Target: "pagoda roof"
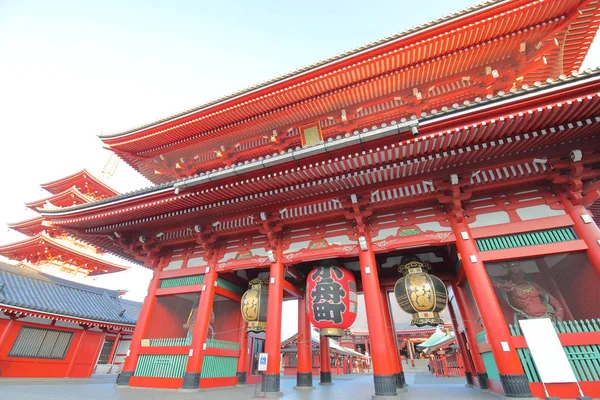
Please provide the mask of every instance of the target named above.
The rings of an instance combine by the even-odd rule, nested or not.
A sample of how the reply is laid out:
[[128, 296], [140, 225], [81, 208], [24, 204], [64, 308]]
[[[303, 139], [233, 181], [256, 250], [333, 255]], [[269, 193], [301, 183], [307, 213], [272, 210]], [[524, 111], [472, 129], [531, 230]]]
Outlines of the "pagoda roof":
[[23, 314], [40, 316], [79, 323], [94, 322], [96, 326], [105, 323], [132, 326], [135, 325], [141, 309], [141, 303], [122, 299], [118, 297], [118, 291], [100, 288], [63, 279], [39, 272], [30, 270], [0, 262], [0, 310], [7, 312], [19, 312]]
[[[537, 82], [533, 85], [524, 85], [506, 92], [502, 91], [493, 96], [478, 97], [460, 104], [450, 104], [430, 113], [424, 113], [419, 117], [414, 116], [411, 120], [402, 120], [399, 124], [396, 120], [373, 127], [358, 130], [319, 146], [272, 157], [246, 164], [242, 168], [228, 167], [214, 173], [200, 174], [191, 178], [184, 178], [124, 193], [116, 196], [87, 203], [68, 207], [45, 209], [39, 211], [45, 215], [74, 215], [113, 206], [124, 207], [130, 201], [146, 198], [153, 201], [160, 199], [159, 195], [167, 193], [172, 195], [175, 188], [205, 185], [209, 187], [216, 182], [225, 181], [232, 176], [241, 177], [256, 171], [265, 171], [285, 163], [294, 164], [300, 159], [300, 153], [304, 154], [315, 148], [315, 154], [321, 154], [324, 146], [334, 149], [350, 147], [365, 142], [358, 140], [350, 141], [349, 137], [367, 134], [406, 123], [419, 127], [419, 137], [402, 140], [402, 143], [411, 144], [412, 153], [405, 156], [416, 157], [423, 155], [416, 152], [414, 144], [429, 139], [422, 131], [425, 124], [427, 124], [427, 133], [434, 131], [439, 136], [450, 135], [450, 130], [460, 127], [470, 121], [468, 117], [482, 118], [503, 113], [509, 108], [522, 105], [516, 112], [522, 114], [537, 103], [533, 100], [545, 101], [545, 97], [553, 99], [561, 95], [567, 99], [579, 94], [579, 90], [585, 90], [582, 95], [587, 96], [600, 90], [600, 67], [593, 69], [589, 69], [581, 73], [575, 72], [569, 76], [562, 75], [556, 79], [549, 78], [543, 82]], [[442, 122], [443, 130], [437, 131], [439, 128], [434, 124], [438, 121]], [[172, 200], [158, 202], [164, 204], [172, 203]], [[577, 106], [570, 101], [565, 106]]]
[[[241, 228], [252, 229], [256, 223], [248, 219], [249, 214], [264, 211], [286, 202], [287, 211], [280, 215], [286, 221], [291, 221], [294, 201], [306, 208], [323, 201], [322, 196], [336, 197], [351, 190], [355, 192], [384, 183], [383, 172], [403, 177], [401, 190], [412, 195], [404, 201], [423, 201], [429, 192], [422, 182], [445, 170], [444, 180], [450, 168], [462, 168], [464, 174], [472, 176], [468, 185], [470, 191], [484, 191], [495, 185], [508, 184], [515, 178], [541, 181], [549, 179], [550, 168], [532, 162], [534, 157], [559, 157], [574, 139], [580, 147], [595, 141], [594, 134], [600, 121], [596, 111], [600, 106], [600, 68], [527, 85], [491, 96], [452, 105], [407, 121], [391, 121], [361, 132], [357, 130], [323, 144], [212, 173], [163, 184], [86, 204], [59, 209], [44, 209], [39, 211], [59, 227], [74, 230], [94, 244], [128, 258], [113, 242], [109, 236], [114, 232], [138, 231], [142, 229], [164, 229], [159, 241], [178, 240], [194, 240], [194, 232], [190, 228], [190, 219], [204, 224], [218, 219], [217, 233], [238, 232]], [[391, 189], [386, 194], [379, 191], [370, 198], [374, 207], [383, 207], [399, 195]], [[418, 136], [407, 138], [401, 134], [410, 125], [418, 128]], [[513, 155], [509, 164], [501, 155]], [[517, 154], [524, 160], [514, 159]], [[336, 206], [329, 204], [324, 210]], [[507, 173], [512, 179], [503, 178]]]
[[74, 205], [88, 203], [95, 200], [85, 195], [74, 186], [46, 198], [24, 204], [29, 208], [37, 212], [39, 208], [43, 208], [48, 202], [54, 207], [68, 207]]
[[12, 223], [8, 223], [7, 225], [9, 228], [28, 236], [33, 236], [38, 234], [48, 229], [48, 226], [43, 223], [48, 220], [42, 216], [37, 216], [37, 217], [23, 221]]
[[73, 187], [77, 188], [80, 192], [95, 198], [103, 198], [110, 197], [120, 194], [102, 182], [91, 174], [85, 169], [84, 169], [69, 176], [50, 182], [41, 185], [42, 188], [55, 195], [62, 193]]
[[[435, 108], [442, 102], [463, 101], [465, 94], [485, 96], [494, 85], [490, 74], [499, 73], [505, 92], [516, 83], [530, 85], [537, 81], [578, 70], [591, 44], [598, 25], [599, 4], [597, 0], [556, 0], [552, 1], [524, 0], [506, 1], [498, 0], [486, 2], [452, 15], [381, 40], [175, 115], [136, 128], [101, 137], [107, 147], [155, 183], [166, 182], [170, 175], [156, 175], [147, 163], [149, 158], [201, 143], [207, 143], [203, 151], [215, 152], [221, 144], [234, 145], [236, 141], [262, 138], [263, 133], [309, 122], [321, 116], [352, 109], [380, 100], [401, 102], [394, 108], [395, 118], [405, 117]], [[269, 147], [269, 141], [259, 145], [264, 153]], [[292, 137], [289, 142], [292, 147], [300, 138]]]
[[42, 233], [18, 242], [0, 246], [0, 254], [8, 258], [20, 261], [27, 260], [34, 264], [41, 264], [54, 262], [58, 261], [85, 271], [90, 275], [98, 275], [122, 271], [129, 267], [120, 265], [104, 260], [93, 254], [78, 250], [74, 246], [63, 243], [58, 239], [52, 238]]

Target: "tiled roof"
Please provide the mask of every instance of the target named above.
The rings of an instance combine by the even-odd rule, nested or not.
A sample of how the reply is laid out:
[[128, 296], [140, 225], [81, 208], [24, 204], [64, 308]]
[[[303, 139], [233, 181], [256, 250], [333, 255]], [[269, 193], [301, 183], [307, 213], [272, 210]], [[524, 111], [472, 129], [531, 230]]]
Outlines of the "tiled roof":
[[486, 0], [478, 4], [464, 9], [451, 14], [397, 33], [369, 43], [359, 47], [295, 70], [291, 72], [276, 77], [214, 100], [155, 121], [132, 128], [114, 133], [97, 135], [101, 138], [111, 138], [116, 137], [153, 126], [217, 104], [222, 102], [273, 84], [328, 64], [362, 52], [367, 50], [432, 27], [490, 6], [503, 1], [504, 0]]
[[[512, 89], [508, 92], [500, 91], [495, 95], [489, 95], [484, 98], [477, 97], [470, 101], [465, 101], [461, 104], [455, 103], [430, 112], [419, 115], [412, 115], [410, 119], [419, 121], [421, 123], [440, 117], [476, 109], [480, 107], [492, 104], [513, 98], [516, 98], [567, 84], [573, 83], [590, 78], [596, 78], [600, 77], [600, 67], [579, 72], [575, 72], [570, 75], [561, 75], [557, 79], [549, 78], [543, 82], [537, 82], [533, 85], [522, 85], [521, 87]], [[220, 174], [224, 171], [239, 166], [236, 164], [225, 167], [221, 170], [206, 174], [203, 173], [188, 177], [144, 188], [121, 194], [116, 196], [93, 201], [89, 203], [70, 206], [66, 207], [46, 208], [39, 210], [44, 214], [58, 213], [86, 209], [95, 206], [112, 203], [134, 197], [147, 195], [174, 188], [175, 184], [184, 181], [206, 175], [210, 176]], [[347, 139], [341, 136], [337, 139], [331, 139], [332, 141]], [[380, 126], [373, 126], [371, 130], [379, 130]], [[351, 134], [356, 135], [360, 133], [357, 129]], [[396, 121], [391, 121], [392, 125], [396, 124]], [[382, 124], [381, 128], [388, 125], [389, 124]], [[405, 117], [400, 122], [406, 122]], [[367, 131], [370, 129], [366, 128], [362, 131]], [[270, 155], [265, 157], [269, 159]]]
[[11, 306], [46, 313], [105, 322], [131, 325], [135, 325], [141, 307], [141, 303], [120, 299], [117, 291], [99, 288], [66, 280], [49, 275], [0, 262], [0, 305]]

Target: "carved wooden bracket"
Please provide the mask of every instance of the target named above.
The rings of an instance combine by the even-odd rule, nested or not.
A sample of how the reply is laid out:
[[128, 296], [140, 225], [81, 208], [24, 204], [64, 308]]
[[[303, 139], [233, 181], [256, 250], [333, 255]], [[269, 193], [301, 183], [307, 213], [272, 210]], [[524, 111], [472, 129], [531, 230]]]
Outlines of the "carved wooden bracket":
[[137, 237], [123, 235], [116, 232], [111, 238], [114, 244], [126, 253], [132, 256], [137, 260], [154, 269], [158, 264], [160, 256], [160, 253], [162, 249], [156, 237], [142, 235]]

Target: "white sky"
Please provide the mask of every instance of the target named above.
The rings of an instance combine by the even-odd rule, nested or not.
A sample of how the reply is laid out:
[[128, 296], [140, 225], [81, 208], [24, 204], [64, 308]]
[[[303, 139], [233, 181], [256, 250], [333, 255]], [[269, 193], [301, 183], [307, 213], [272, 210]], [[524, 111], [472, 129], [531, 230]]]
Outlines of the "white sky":
[[[109, 155], [95, 135], [122, 130], [180, 111], [341, 52], [473, 5], [474, 0], [422, 0], [419, 7], [408, 1], [372, 0], [368, 2], [353, 0], [286, 2], [272, 0], [252, 1], [148, 1], [26, 0], [0, 0], [0, 124], [1, 144], [0, 165], [3, 193], [0, 210], [0, 223], [20, 221], [34, 216], [22, 203], [47, 197], [38, 184], [61, 178], [85, 167], [98, 177]], [[130, 289], [129, 299], [143, 300], [150, 273], [143, 268], [133, 268], [130, 272], [108, 275], [97, 281], [105, 287]], [[104, 181], [119, 191], [128, 191], [150, 184], [122, 162], [113, 178]], [[594, 67], [600, 64], [600, 51], [596, 41], [583, 66]], [[20, 234], [0, 229], [0, 244], [23, 239]], [[285, 314], [295, 319], [296, 305], [286, 304]]]

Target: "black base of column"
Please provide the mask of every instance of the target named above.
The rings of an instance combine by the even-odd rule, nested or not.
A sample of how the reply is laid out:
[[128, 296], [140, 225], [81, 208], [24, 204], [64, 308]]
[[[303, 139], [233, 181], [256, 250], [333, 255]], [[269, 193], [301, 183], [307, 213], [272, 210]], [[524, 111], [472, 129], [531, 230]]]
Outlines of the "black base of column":
[[465, 376], [467, 384], [467, 385], [472, 386], [473, 386], [473, 377], [471, 372], [465, 372]]
[[395, 373], [394, 376], [396, 380], [396, 387], [399, 388], [403, 388], [406, 386], [406, 382], [404, 374], [404, 372], [398, 372], [400, 373]]
[[320, 372], [320, 384], [332, 384], [332, 377], [331, 372]]
[[201, 373], [185, 373], [183, 382], [182, 389], [199, 389], [200, 374]]
[[526, 398], [533, 397], [528, 383], [527, 377], [523, 374], [508, 374], [506, 375], [500, 374], [500, 378], [503, 389], [506, 397], [511, 398]]
[[484, 390], [488, 390], [489, 389], [488, 382], [487, 383], [488, 378], [487, 373], [477, 373], [477, 377], [480, 389]]
[[312, 387], [313, 384], [312, 379], [312, 373], [302, 373], [298, 372], [297, 375], [297, 387]]
[[375, 396], [397, 396], [396, 379], [396, 375], [374, 375], [373, 378], [374, 378]]
[[246, 383], [247, 373], [245, 372], [237, 372], [236, 375], [238, 379], [237, 385], [245, 385]]
[[263, 374], [261, 388], [261, 392], [265, 394], [272, 393], [276, 393], [280, 392], [280, 374]]
[[134, 375], [134, 371], [123, 371], [119, 373], [117, 377], [116, 384], [120, 386], [124, 386], [129, 385], [130, 378]]

